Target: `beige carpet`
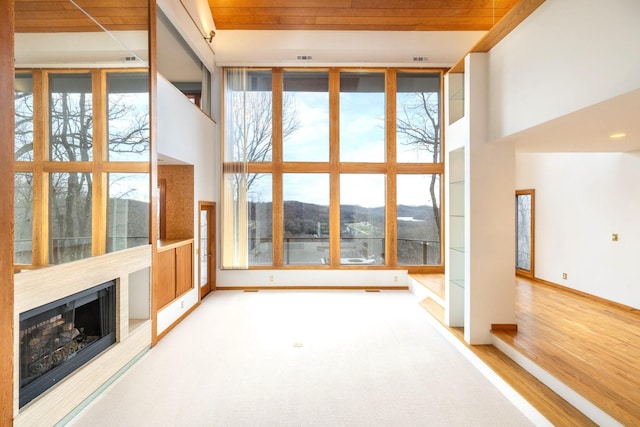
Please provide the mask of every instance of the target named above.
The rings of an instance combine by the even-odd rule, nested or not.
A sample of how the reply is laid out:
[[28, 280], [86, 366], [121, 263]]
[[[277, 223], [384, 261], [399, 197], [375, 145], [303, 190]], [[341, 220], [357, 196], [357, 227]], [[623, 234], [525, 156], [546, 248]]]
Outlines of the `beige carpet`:
[[384, 291], [377, 293], [358, 291], [262, 291], [255, 293], [236, 291], [218, 291], [205, 298], [200, 306], [100, 396], [68, 424], [74, 426], [194, 426], [524, 426], [532, 423], [432, 326], [409, 291]]

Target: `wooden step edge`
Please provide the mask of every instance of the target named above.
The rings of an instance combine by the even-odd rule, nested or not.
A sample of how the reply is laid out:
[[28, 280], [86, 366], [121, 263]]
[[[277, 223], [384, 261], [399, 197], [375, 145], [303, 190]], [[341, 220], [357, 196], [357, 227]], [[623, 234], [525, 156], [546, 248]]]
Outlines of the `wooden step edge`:
[[438, 321], [444, 324], [444, 319], [445, 315], [444, 311], [444, 307], [435, 300], [430, 297], [428, 297], [419, 302], [420, 306], [422, 307]]
[[499, 349], [492, 345], [481, 345], [479, 346], [468, 346], [473, 353], [477, 356], [493, 371], [546, 418], [550, 422], [556, 427], [571, 426], [597, 426], [597, 424], [549, 387], [513, 360]]
[[409, 277], [418, 284], [424, 288], [432, 294], [438, 299], [444, 301], [445, 296], [444, 275], [442, 274], [410, 274]]
[[[547, 386], [499, 349], [493, 345], [469, 345], [464, 338], [464, 328], [447, 326], [444, 321], [444, 316], [440, 318], [432, 314], [433, 318], [439, 322], [445, 331], [444, 334], [448, 332], [476, 356], [479, 360], [499, 377], [543, 416], [556, 427], [598, 426], [597, 424], [549, 387]], [[431, 314], [430, 308], [434, 306], [428, 297], [419, 304]], [[494, 335], [501, 334], [513, 334], [518, 332], [506, 330], [498, 331]]]

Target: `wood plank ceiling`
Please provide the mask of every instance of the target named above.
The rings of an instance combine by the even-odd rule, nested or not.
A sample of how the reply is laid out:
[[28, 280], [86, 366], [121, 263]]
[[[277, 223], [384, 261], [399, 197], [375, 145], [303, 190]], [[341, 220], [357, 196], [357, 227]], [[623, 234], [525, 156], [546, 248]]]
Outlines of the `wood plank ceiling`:
[[208, 0], [214, 21], [218, 30], [364, 30], [387, 31], [488, 31], [520, 0]]
[[148, 30], [148, 0], [74, 0], [74, 4], [68, 0], [15, 0], [15, 33], [66, 32], [83, 32], [102, 31], [96, 23], [90, 20], [78, 7], [84, 10], [108, 30]]

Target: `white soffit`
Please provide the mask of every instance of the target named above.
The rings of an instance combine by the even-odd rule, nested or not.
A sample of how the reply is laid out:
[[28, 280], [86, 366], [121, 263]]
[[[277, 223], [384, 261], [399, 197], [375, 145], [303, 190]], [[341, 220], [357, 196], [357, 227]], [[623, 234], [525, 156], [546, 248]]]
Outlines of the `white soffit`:
[[[310, 67], [335, 66], [366, 66], [449, 67], [458, 62], [486, 32], [482, 31], [457, 32], [448, 31], [332, 31], [288, 30], [284, 31], [268, 30], [218, 30], [216, 34], [216, 65], [223, 66], [306, 66]], [[297, 60], [297, 56], [307, 56], [313, 59], [304, 61]], [[424, 61], [414, 62], [413, 57], [427, 57]]]
[[[585, 108], [504, 138], [504, 142], [514, 142], [517, 152], [635, 152], [640, 151], [640, 121], [638, 112], [640, 111], [640, 88], [627, 93]], [[616, 139], [609, 137], [616, 133], [625, 133], [623, 138]]]
[[61, 67], [68, 68], [101, 67], [148, 67], [148, 33], [144, 31], [113, 31], [109, 32], [98, 31], [82, 33], [15, 33], [15, 63], [17, 68]]

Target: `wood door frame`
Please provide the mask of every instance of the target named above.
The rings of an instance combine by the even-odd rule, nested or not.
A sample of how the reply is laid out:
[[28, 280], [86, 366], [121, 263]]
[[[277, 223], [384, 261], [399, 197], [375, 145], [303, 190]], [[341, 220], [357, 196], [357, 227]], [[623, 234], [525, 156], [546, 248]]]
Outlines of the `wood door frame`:
[[[215, 278], [216, 268], [216, 203], [207, 201], [198, 201], [198, 252], [198, 278], [197, 282], [201, 299], [210, 292], [216, 290], [216, 282]], [[209, 233], [207, 241], [209, 255], [208, 270], [207, 278], [209, 283], [205, 286], [201, 286], [201, 279], [202, 275], [200, 266], [201, 266], [200, 256], [202, 251], [201, 244], [201, 212], [206, 209], [209, 212], [207, 224]]]
[[[524, 189], [522, 190], [516, 190], [516, 198], [521, 195], [531, 195], [531, 205], [530, 209], [531, 213], [530, 224], [530, 240], [529, 244], [530, 254], [530, 270], [524, 270], [516, 267], [516, 275], [531, 278], [535, 278], [535, 189]], [[516, 203], [516, 216], [517, 214], [517, 201]], [[517, 250], [517, 243], [516, 245], [516, 252]], [[516, 235], [516, 241], [517, 239], [517, 233]]]

